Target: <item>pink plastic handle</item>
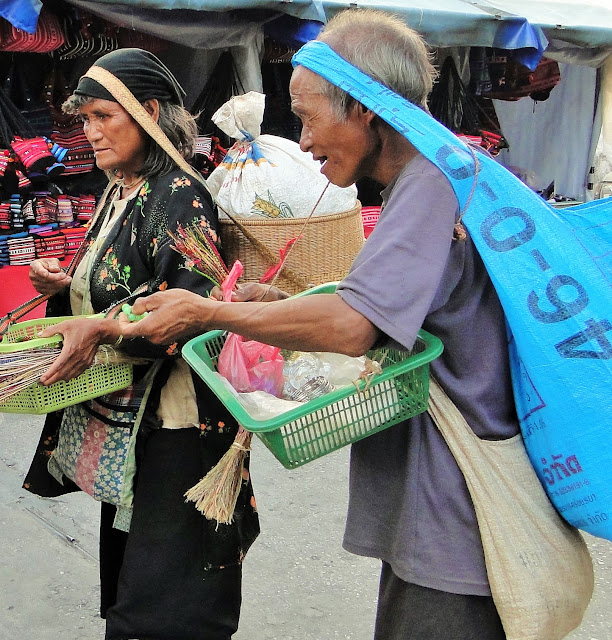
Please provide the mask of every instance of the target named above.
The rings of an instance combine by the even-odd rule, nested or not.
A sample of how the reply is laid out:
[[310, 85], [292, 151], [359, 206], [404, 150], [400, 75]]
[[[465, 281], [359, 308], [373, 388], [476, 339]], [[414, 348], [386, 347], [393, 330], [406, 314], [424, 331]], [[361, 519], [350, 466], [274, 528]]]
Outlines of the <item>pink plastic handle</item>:
[[221, 285], [221, 289], [223, 293], [223, 300], [226, 302], [231, 302], [233, 290], [237, 281], [243, 272], [243, 264], [238, 260], [236, 260], [229, 273], [226, 277]]

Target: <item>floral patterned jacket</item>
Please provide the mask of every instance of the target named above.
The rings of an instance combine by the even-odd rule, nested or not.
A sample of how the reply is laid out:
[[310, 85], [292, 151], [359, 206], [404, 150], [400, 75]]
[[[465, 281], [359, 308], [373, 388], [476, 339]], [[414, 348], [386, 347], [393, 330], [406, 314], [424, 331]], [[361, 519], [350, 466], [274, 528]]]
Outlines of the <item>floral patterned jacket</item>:
[[[196, 223], [207, 227], [213, 238], [217, 238], [217, 221], [209, 192], [194, 178], [178, 170], [152, 179], [144, 183], [135, 199], [131, 201], [98, 250], [90, 271], [90, 295], [94, 312], [101, 312], [142, 295], [170, 288], [185, 288], [205, 296], [212, 285], [208, 279], [185, 268], [185, 258], [173, 249], [168, 230], [176, 231], [178, 223], [184, 226]], [[213, 520], [207, 528], [206, 564], [211, 567], [228, 565], [240, 561], [259, 532], [258, 518], [248, 471], [248, 459], [233, 524], [220, 527]], [[197, 375], [193, 374], [200, 420], [203, 475], [214, 466], [233, 443], [238, 427], [234, 419]], [[55, 446], [62, 415], [61, 411], [48, 415], [38, 447], [23, 486], [31, 492], [47, 497], [62, 495], [79, 489], [67, 479], [62, 486], [48, 473], [47, 462]], [[165, 360], [155, 377], [138, 438], [143, 439], [150, 430], [159, 427], [156, 415], [160, 392], [179, 353], [178, 345], [160, 346], [139, 338], [123, 342], [122, 349], [134, 356]], [[47, 316], [70, 315], [69, 297], [66, 293], [52, 297], [47, 306]], [[92, 244], [104, 216], [100, 214], [87, 235], [85, 242]], [[143, 378], [149, 368], [145, 365], [134, 367], [134, 380]], [[112, 191], [108, 194], [107, 203], [112, 199]]]

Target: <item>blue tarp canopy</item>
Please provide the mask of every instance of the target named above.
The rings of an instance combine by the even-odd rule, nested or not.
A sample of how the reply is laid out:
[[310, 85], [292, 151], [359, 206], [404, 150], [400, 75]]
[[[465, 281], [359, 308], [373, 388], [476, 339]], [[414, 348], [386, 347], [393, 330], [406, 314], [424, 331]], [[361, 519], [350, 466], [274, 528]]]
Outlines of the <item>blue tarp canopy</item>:
[[591, 49], [612, 47], [612, 2], [607, 0], [366, 0], [349, 2], [340, 0], [124, 0], [120, 3], [113, 0], [68, 0], [73, 4], [91, 9], [95, 7], [104, 12], [118, 11], [124, 15], [127, 8], [135, 13], [145, 10], [162, 11], [195, 11], [209, 14], [230, 12], [238, 21], [242, 14], [250, 21], [256, 20], [258, 15], [265, 21], [275, 14], [287, 14], [296, 18], [323, 22], [339, 11], [352, 7], [367, 7], [395, 13], [423, 35], [430, 45], [438, 47], [457, 46], [498, 46], [502, 48], [521, 48], [504, 46], [504, 39], [515, 37], [515, 33], [527, 24], [550, 41], [555, 40]]
[[6, 19], [14, 26], [29, 33], [35, 33], [38, 18], [42, 5], [41, 0], [0, 0], [0, 17]]

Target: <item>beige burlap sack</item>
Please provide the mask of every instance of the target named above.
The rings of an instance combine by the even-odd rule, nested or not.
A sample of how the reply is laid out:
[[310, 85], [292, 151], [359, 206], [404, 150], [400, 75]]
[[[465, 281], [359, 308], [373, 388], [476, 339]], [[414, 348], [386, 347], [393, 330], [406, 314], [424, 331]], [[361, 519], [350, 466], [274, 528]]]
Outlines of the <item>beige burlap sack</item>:
[[581, 534], [560, 517], [547, 497], [529, 461], [520, 434], [508, 440], [498, 441], [483, 441], [474, 434], [457, 408], [432, 378], [430, 384], [429, 412], [444, 437], [464, 476], [476, 511], [492, 594], [508, 640], [561, 640], [580, 624], [593, 592], [594, 578], [591, 558]]

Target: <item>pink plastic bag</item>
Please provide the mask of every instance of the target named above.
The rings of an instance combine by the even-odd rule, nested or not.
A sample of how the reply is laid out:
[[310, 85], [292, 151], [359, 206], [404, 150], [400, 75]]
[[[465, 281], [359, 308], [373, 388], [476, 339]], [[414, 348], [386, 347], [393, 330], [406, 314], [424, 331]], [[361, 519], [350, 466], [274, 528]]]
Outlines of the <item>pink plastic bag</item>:
[[[284, 384], [283, 369], [284, 361], [279, 348], [251, 340], [246, 340], [241, 336], [232, 333], [228, 336], [219, 356], [217, 367], [218, 372], [227, 379], [238, 392], [264, 391], [276, 396], [281, 396]], [[238, 278], [242, 272], [242, 264], [237, 260], [221, 286], [226, 303], [231, 301], [231, 292]]]
[[279, 348], [251, 340], [247, 340], [236, 334], [230, 334], [225, 343], [218, 358], [218, 372], [226, 378], [238, 392], [264, 391], [279, 397], [282, 392], [284, 383], [283, 370], [284, 361]]

